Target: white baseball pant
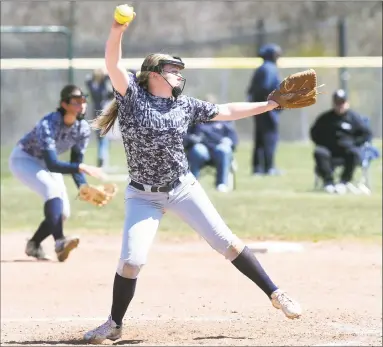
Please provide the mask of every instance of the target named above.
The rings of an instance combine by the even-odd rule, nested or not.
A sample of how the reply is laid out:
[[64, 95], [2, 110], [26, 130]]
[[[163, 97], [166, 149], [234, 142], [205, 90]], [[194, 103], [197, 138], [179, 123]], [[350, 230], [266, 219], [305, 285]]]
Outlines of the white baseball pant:
[[70, 204], [66, 188], [62, 174], [51, 172], [47, 169], [44, 161], [30, 155], [24, 151], [18, 146], [16, 146], [11, 153], [9, 160], [9, 166], [10, 170], [14, 176], [33, 191], [42, 197], [44, 202], [57, 197], [62, 199], [63, 203], [63, 219], [69, 218], [70, 214]]
[[231, 261], [235, 259], [242, 251], [245, 245], [231, 231], [222, 219], [199, 183], [190, 172], [182, 178], [182, 183], [168, 193], [154, 192], [145, 192], [128, 185], [125, 196], [125, 219], [120, 259], [117, 272], [120, 276], [132, 279], [137, 278], [140, 269], [147, 261], [148, 253], [155, 236], [164, 212], [171, 211], [177, 215], [188, 224], [208, 242], [211, 247]]

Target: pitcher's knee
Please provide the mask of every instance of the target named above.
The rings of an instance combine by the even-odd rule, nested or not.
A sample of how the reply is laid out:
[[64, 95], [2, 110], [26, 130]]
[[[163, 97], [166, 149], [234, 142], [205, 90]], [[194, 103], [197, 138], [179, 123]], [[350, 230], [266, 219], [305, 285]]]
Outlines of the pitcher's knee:
[[236, 235], [232, 234], [230, 238], [226, 239], [222, 244], [213, 246], [214, 249], [225, 257], [227, 260], [232, 261], [236, 259], [242, 252], [245, 247], [245, 243], [239, 239]]
[[122, 277], [130, 279], [134, 279], [137, 278], [140, 271], [144, 264], [140, 264], [136, 262], [125, 259], [120, 259], [119, 262], [117, 269], [117, 273]]
[[244, 249], [246, 245], [237, 237], [235, 235], [235, 237], [231, 242], [224, 255], [226, 259], [228, 259], [230, 262], [234, 260], [241, 254]]

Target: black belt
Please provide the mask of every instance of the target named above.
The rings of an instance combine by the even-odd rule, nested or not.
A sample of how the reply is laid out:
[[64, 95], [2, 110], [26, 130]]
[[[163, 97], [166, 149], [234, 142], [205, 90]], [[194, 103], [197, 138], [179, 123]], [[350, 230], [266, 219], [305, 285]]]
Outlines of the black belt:
[[[146, 187], [150, 187], [150, 192], [163, 192], [165, 193], [170, 191], [178, 186], [181, 182], [179, 179], [177, 179], [170, 184], [166, 186], [148, 186]], [[148, 191], [146, 190], [144, 185], [132, 180], [131, 179], [130, 185], [137, 189], [144, 191]]]

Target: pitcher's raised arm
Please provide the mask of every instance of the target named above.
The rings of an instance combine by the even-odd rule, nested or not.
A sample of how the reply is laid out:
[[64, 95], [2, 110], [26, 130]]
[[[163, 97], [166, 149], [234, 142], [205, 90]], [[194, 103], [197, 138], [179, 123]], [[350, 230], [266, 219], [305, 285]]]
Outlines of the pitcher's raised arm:
[[121, 65], [122, 49], [121, 49], [123, 34], [126, 29], [127, 29], [131, 22], [128, 22], [124, 24], [119, 24], [115, 19], [112, 25], [110, 31], [108, 39], [106, 43], [105, 54], [105, 62], [107, 70], [113, 86], [120, 94], [124, 96], [128, 87], [129, 75], [126, 69]]

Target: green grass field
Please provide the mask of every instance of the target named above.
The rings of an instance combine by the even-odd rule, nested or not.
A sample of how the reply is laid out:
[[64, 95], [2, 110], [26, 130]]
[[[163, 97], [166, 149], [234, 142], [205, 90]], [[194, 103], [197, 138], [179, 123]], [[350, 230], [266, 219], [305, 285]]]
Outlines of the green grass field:
[[[220, 194], [213, 189], [213, 176], [205, 175], [201, 180], [216, 207], [232, 230], [242, 237], [258, 240], [267, 239], [297, 240], [352, 239], [357, 238], [377, 242], [381, 242], [382, 230], [382, 164], [381, 159], [374, 161], [371, 168], [373, 191], [372, 196], [333, 196], [313, 191], [314, 178], [313, 173], [312, 148], [311, 144], [280, 144], [277, 159], [278, 167], [284, 171], [284, 175], [279, 177], [251, 177], [250, 166], [251, 144], [242, 143], [236, 154], [239, 170], [237, 174], [237, 187], [235, 191], [227, 194]], [[1, 218], [1, 232], [24, 231], [32, 232], [43, 218], [42, 203], [39, 197], [21, 184], [9, 174], [7, 161], [10, 150], [2, 149], [1, 197], [2, 201]], [[124, 211], [123, 195], [126, 182], [118, 182], [120, 192], [116, 199], [104, 208], [93, 207], [76, 199], [76, 189], [71, 177], [66, 178], [72, 205], [71, 217], [66, 224], [67, 233], [120, 233], [123, 225]], [[180, 237], [193, 234], [192, 229], [177, 218], [169, 214], [163, 218], [159, 233]], [[112, 144], [111, 166], [125, 167], [125, 158], [121, 144]], [[90, 148], [85, 159], [89, 163], [95, 163], [95, 148]], [[380, 141], [377, 147], [382, 148]], [[358, 169], [357, 178], [361, 174]]]

